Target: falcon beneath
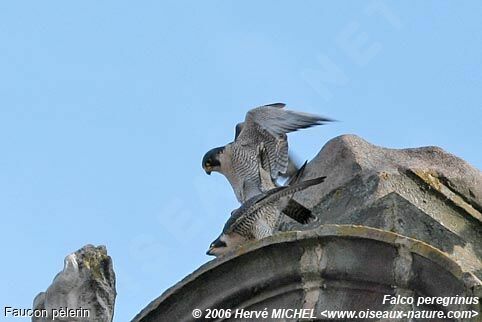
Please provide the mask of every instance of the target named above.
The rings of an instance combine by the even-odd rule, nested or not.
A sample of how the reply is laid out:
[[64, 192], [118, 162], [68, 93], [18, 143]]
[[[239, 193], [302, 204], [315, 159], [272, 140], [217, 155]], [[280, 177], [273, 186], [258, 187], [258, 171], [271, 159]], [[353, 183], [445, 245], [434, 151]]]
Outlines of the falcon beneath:
[[283, 203], [287, 202], [286, 198], [295, 193], [311, 186], [319, 184], [323, 182], [326, 177], [320, 177], [308, 180], [287, 186], [277, 187], [272, 189], [267, 192], [249, 199], [237, 209], [232, 212], [230, 217], [226, 223], [221, 234], [210, 246], [207, 255], [219, 256], [224, 254], [235, 247], [249, 240], [258, 240], [272, 235], [278, 227], [281, 213], [279, 209], [283, 209]]

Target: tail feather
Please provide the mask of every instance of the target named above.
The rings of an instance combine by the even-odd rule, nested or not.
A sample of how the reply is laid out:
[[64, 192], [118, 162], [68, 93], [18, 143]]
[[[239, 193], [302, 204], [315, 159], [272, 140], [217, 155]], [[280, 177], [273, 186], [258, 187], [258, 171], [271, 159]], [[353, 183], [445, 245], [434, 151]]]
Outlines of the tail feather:
[[284, 214], [301, 224], [306, 224], [312, 222], [316, 220], [316, 218], [311, 211], [293, 199], [290, 199], [287, 206], [282, 210]]

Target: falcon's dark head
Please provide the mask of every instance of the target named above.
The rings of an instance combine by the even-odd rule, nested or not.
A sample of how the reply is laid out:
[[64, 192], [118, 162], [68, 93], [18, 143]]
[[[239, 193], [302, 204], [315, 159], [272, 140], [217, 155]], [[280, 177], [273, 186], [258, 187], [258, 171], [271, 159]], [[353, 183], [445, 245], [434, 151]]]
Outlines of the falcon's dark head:
[[219, 170], [221, 166], [220, 155], [224, 152], [225, 148], [226, 147], [218, 147], [212, 149], [205, 154], [202, 161], [202, 166], [205, 171], [208, 175], [210, 175], [212, 171], [219, 171]]
[[216, 257], [224, 253], [226, 250], [227, 245], [225, 241], [222, 240], [224, 236], [222, 234], [221, 236], [216, 239], [216, 240], [212, 242], [207, 252], [206, 253], [207, 255], [216, 256]]

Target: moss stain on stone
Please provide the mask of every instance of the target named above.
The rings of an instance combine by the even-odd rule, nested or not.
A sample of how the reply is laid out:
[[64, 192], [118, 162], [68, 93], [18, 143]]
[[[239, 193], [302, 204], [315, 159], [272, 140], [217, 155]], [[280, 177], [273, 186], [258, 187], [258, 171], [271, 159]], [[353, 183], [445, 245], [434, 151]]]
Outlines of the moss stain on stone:
[[90, 270], [92, 275], [97, 279], [103, 279], [104, 277], [103, 267], [104, 267], [103, 263], [109, 258], [106, 257], [108, 257], [106, 253], [102, 251], [97, 251], [91, 250], [93, 251], [87, 251], [84, 255], [84, 263], [86, 267]]

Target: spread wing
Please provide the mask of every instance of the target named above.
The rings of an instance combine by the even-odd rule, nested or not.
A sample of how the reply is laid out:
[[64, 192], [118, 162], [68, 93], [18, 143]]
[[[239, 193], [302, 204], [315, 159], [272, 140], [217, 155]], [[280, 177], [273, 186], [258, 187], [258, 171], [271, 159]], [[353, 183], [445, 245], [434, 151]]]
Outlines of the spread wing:
[[266, 105], [252, 109], [247, 114], [244, 123], [238, 124], [235, 138], [235, 142], [239, 143], [243, 145], [258, 146], [260, 142], [264, 142], [267, 152], [269, 160], [269, 166], [273, 180], [276, 180], [280, 174], [286, 174], [289, 162], [288, 149], [288, 143], [286, 134], [292, 132], [331, 121], [330, 119], [316, 115], [284, 109], [285, 104], [279, 103]]

